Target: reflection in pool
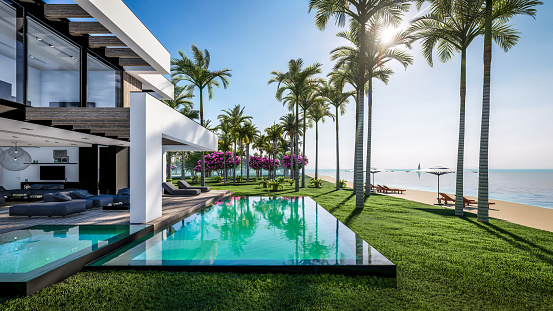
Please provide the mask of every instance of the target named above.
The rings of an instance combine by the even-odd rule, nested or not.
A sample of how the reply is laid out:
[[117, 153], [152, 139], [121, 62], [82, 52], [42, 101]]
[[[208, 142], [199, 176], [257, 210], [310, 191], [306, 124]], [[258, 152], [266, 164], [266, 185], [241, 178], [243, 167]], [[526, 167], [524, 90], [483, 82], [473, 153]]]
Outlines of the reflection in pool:
[[391, 262], [309, 197], [230, 197], [196, 214], [192, 215], [149, 237], [138, 241], [92, 264], [92, 266], [179, 266], [184, 267], [215, 266], [297, 266], [332, 266], [355, 267], [355, 270], [391, 270], [395, 276], [395, 265]]

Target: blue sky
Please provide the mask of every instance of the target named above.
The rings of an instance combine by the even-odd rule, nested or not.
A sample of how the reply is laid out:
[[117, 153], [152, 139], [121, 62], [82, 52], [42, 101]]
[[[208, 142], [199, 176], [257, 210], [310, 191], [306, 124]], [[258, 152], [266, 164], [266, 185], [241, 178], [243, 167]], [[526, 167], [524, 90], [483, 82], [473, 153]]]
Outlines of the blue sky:
[[[302, 58], [306, 64], [321, 62], [324, 76], [333, 68], [329, 58], [329, 50], [344, 43], [334, 36], [340, 29], [335, 27], [333, 21], [325, 31], [319, 31], [314, 24], [314, 13], [308, 14], [308, 0], [257, 1], [251, 0], [228, 1], [224, 0], [170, 1], [123, 0], [170, 52], [175, 57], [179, 48], [188, 54], [192, 43], [211, 52], [211, 69], [230, 68], [233, 75], [228, 89], [216, 89], [214, 99], [204, 103], [206, 117], [214, 122], [221, 110], [241, 104], [261, 131], [288, 111], [275, 98], [276, 85], [267, 85], [272, 70], [286, 71], [287, 62], [293, 58]], [[539, 6], [536, 21], [529, 17], [518, 17], [512, 21], [522, 33], [519, 43], [506, 54], [495, 45], [492, 66], [492, 95], [490, 141], [490, 168], [501, 169], [524, 168], [528, 169], [553, 168], [553, 108], [550, 90], [553, 85], [553, 63], [549, 58], [553, 45], [553, 3], [544, 0], [545, 5]], [[456, 161], [458, 130], [460, 55], [445, 64], [436, 61], [432, 69], [422, 57], [419, 46], [415, 45], [411, 51], [416, 61], [408, 70], [394, 64], [395, 74], [388, 85], [376, 82], [374, 93], [372, 157], [373, 167], [392, 168], [415, 168], [420, 161], [422, 167], [441, 165], [455, 167]], [[482, 38], [473, 42], [468, 52], [468, 83], [466, 113], [465, 168], [477, 168], [478, 158], [482, 93]], [[351, 168], [353, 163], [354, 135], [354, 107], [351, 102], [346, 115], [340, 117], [341, 168]], [[319, 168], [331, 168], [335, 166], [335, 128], [331, 121], [319, 126], [320, 136]], [[307, 156], [312, 159], [309, 168], [314, 168], [315, 132], [313, 128], [307, 132]], [[406, 21], [417, 13], [413, 11], [406, 15]]]

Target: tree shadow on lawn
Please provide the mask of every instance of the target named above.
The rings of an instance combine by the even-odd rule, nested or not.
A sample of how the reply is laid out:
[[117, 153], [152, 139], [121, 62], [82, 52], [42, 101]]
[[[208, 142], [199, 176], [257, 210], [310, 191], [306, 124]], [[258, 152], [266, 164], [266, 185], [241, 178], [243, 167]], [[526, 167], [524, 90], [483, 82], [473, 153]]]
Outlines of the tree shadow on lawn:
[[[513, 246], [519, 249], [533, 254], [537, 258], [538, 258], [543, 262], [547, 264], [553, 265], [553, 251], [529, 241], [528, 240], [505, 229], [489, 223], [481, 223], [476, 220], [477, 215], [471, 213], [467, 213], [463, 216], [455, 216], [453, 209], [417, 208], [419, 210], [445, 217], [457, 217], [484, 230], [494, 236], [503, 240]], [[502, 219], [497, 221], [503, 221]]]
[[349, 227], [350, 223], [354, 220], [362, 213], [364, 209], [362, 209], [354, 208], [351, 212], [346, 218], [344, 221], [344, 224]]
[[330, 213], [332, 213], [334, 212], [341, 207], [355, 195], [353, 193], [351, 194], [345, 198], [334, 207], [329, 210]]
[[537, 258], [538, 258], [543, 262], [550, 265], [553, 265], [553, 251], [529, 241], [520, 236], [506, 230], [495, 225], [488, 223], [482, 223], [475, 221], [473, 217], [464, 219], [470, 223], [505, 241], [511, 245], [521, 250], [526, 251], [533, 254]]

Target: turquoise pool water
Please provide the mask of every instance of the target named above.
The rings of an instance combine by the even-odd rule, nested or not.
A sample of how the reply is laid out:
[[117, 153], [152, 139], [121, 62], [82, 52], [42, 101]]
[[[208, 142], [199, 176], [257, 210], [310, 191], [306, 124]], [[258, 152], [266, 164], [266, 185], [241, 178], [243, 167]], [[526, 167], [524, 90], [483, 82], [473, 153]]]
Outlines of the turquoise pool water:
[[50, 271], [80, 257], [128, 236], [147, 227], [143, 225], [66, 225], [62, 226], [37, 226], [0, 234], [0, 282], [24, 282]]
[[395, 267], [393, 263], [386, 258], [309, 197], [278, 198], [258, 197], [232, 197], [219, 202], [204, 210], [188, 217], [161, 231], [137, 241], [122, 249], [109, 255], [90, 265], [107, 267], [126, 266], [300, 266], [306, 265], [317, 266], [372, 266]]

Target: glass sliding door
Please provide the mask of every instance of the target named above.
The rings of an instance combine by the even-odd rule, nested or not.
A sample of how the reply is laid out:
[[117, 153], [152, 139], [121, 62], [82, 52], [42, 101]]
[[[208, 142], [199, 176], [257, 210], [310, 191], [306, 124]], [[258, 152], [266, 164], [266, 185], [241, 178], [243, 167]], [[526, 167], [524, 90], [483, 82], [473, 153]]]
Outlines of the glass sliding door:
[[122, 105], [121, 100], [121, 74], [119, 70], [116, 70], [105, 64], [93, 55], [88, 54], [87, 63], [87, 107], [119, 107]]
[[17, 12], [15, 8], [4, 1], [0, 0], [0, 98], [6, 100], [16, 102], [17, 100], [16, 94], [17, 90], [17, 74], [16, 39], [17, 30], [16, 27], [16, 20]]
[[66, 40], [51, 30], [32, 18], [28, 18], [27, 23], [27, 41], [28, 63], [27, 84], [28, 104], [32, 106], [41, 107], [80, 107], [80, 48]]

